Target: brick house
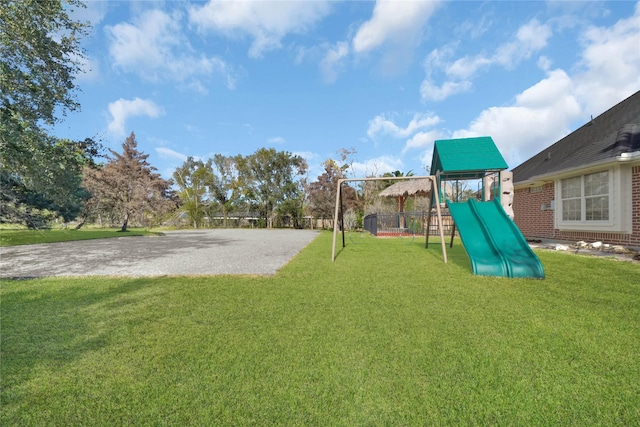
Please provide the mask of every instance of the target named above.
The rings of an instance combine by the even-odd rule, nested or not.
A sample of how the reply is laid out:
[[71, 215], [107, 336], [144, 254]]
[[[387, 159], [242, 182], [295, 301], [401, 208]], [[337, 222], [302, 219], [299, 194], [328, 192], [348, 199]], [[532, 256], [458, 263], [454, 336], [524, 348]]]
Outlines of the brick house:
[[589, 242], [598, 241], [632, 247], [640, 247], [640, 91], [631, 96], [513, 169], [514, 196], [513, 207], [515, 221], [525, 237]]

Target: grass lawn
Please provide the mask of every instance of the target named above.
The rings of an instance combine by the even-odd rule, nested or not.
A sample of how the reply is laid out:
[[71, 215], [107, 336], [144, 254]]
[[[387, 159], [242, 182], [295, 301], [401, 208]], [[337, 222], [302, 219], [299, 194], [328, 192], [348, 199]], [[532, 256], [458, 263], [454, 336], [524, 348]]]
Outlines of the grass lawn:
[[0, 229], [0, 246], [8, 246], [67, 241], [97, 239], [115, 237], [131, 236], [154, 235], [158, 234], [147, 229], [137, 228], [131, 228], [125, 232], [121, 232], [119, 228], [83, 228], [79, 230], [69, 229], [56, 229], [40, 230], [18, 229], [3, 229]]
[[546, 280], [509, 279], [474, 276], [460, 242], [449, 253], [449, 264], [444, 265], [438, 243], [425, 250], [423, 241], [366, 238], [353, 240], [331, 263], [331, 233], [323, 233], [274, 277], [60, 278], [1, 282], [1, 425], [67, 426], [72, 425], [320, 425], [343, 426], [370, 425], [640, 425], [640, 267], [634, 264], [558, 253], [538, 252], [546, 271]]

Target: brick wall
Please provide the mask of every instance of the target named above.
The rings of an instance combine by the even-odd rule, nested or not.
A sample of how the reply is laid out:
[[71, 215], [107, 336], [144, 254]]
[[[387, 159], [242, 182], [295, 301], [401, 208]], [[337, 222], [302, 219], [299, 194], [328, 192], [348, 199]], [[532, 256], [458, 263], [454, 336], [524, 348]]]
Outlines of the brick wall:
[[531, 193], [529, 188], [515, 190], [513, 207], [515, 216], [514, 220], [526, 238], [545, 238], [570, 241], [585, 241], [589, 242], [600, 241], [611, 244], [618, 244], [633, 247], [640, 247], [640, 166], [633, 166], [632, 171], [632, 234], [596, 232], [562, 231], [553, 228], [553, 210], [542, 211], [539, 207], [543, 204], [549, 206], [550, 202], [554, 197], [554, 184], [545, 184], [542, 191]]
[[514, 214], [514, 221], [526, 238], [553, 238], [554, 211], [549, 209], [545, 210], [540, 210], [543, 204], [548, 208], [551, 202], [554, 198], [554, 183], [543, 185], [541, 191], [531, 192], [530, 188], [519, 189], [515, 190], [513, 206]]
[[637, 246], [632, 239], [632, 235], [620, 233], [591, 232], [569, 231], [563, 231], [557, 230], [556, 235], [554, 239], [572, 242], [582, 241], [589, 242], [601, 241], [601, 242], [615, 245], [632, 246]]
[[640, 246], [640, 165], [639, 165], [632, 168], [632, 228], [631, 245], [636, 246]]

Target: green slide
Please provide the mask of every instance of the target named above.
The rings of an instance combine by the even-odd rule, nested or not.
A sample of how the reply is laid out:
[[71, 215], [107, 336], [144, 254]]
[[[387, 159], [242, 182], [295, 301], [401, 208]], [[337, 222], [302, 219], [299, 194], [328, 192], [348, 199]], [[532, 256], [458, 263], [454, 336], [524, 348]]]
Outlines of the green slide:
[[481, 202], [471, 199], [466, 203], [456, 203], [448, 202], [450, 211], [472, 265], [473, 273], [477, 275], [512, 277], [521, 278], [544, 278], [544, 271], [542, 265], [513, 221], [507, 215], [498, 200], [487, 202]]

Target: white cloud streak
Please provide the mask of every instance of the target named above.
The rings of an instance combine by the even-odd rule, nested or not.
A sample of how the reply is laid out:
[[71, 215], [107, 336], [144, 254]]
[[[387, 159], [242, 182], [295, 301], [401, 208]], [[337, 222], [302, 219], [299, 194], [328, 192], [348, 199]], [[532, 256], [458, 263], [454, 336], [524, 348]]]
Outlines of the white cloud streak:
[[[492, 55], [485, 55], [465, 56], [453, 61], [449, 61], [453, 55], [455, 47], [451, 45], [432, 51], [425, 60], [425, 65], [427, 76], [420, 86], [420, 93], [423, 101], [441, 101], [455, 94], [469, 91], [472, 86], [472, 79], [481, 71], [497, 64], [510, 70], [522, 61], [530, 58], [535, 53], [546, 47], [552, 34], [551, 27], [534, 19], [520, 27], [514, 36], [514, 40], [504, 43], [497, 47]], [[446, 77], [445, 81], [439, 84], [434, 81], [433, 74], [437, 71], [442, 71]]]
[[[486, 108], [472, 121], [468, 128], [453, 132], [453, 138], [491, 135], [510, 166], [514, 167], [568, 134], [576, 122], [586, 122], [592, 116], [597, 116], [640, 89], [640, 3], [636, 3], [634, 16], [620, 20], [611, 27], [590, 27], [583, 34], [582, 41], [584, 48], [575, 74], [571, 75], [562, 69], [548, 70], [546, 78], [517, 95], [512, 105]], [[539, 64], [544, 70], [551, 65], [546, 57]], [[536, 47], [543, 44], [539, 41], [530, 45]]]
[[438, 5], [439, 1], [405, 1], [377, 0], [371, 19], [360, 26], [352, 41], [354, 53], [364, 53], [380, 47], [387, 43], [402, 44], [416, 42], [425, 24], [431, 16]]
[[351, 165], [350, 170], [356, 177], [378, 176], [387, 172], [391, 172], [402, 169], [403, 165], [402, 160], [397, 157], [391, 156], [381, 156], [376, 158], [370, 159], [364, 162], [355, 162]]
[[108, 104], [108, 111], [111, 116], [111, 120], [108, 125], [108, 131], [115, 136], [124, 136], [126, 133], [126, 123], [129, 118], [139, 116], [144, 116], [152, 118], [157, 118], [164, 114], [163, 110], [152, 101], [138, 98], [130, 100], [121, 98], [114, 102]]
[[626, 97], [640, 89], [640, 2], [637, 2], [633, 16], [619, 21], [613, 26], [609, 28], [591, 27], [583, 35], [582, 42], [585, 47], [581, 55], [580, 65], [581, 70], [576, 77], [577, 95], [584, 103], [588, 112], [593, 115], [600, 114]]
[[349, 53], [349, 43], [342, 41], [335, 44], [335, 45], [327, 48], [327, 51], [320, 63], [320, 69], [325, 83], [334, 83], [336, 80], [339, 72], [344, 66], [344, 61]]
[[491, 107], [481, 112], [479, 116], [471, 123], [468, 129], [455, 131], [452, 138], [459, 138], [490, 135], [511, 167], [515, 166], [540, 151], [542, 144], [548, 144], [559, 139], [568, 133], [570, 123], [582, 116], [582, 109], [579, 102], [573, 94], [573, 86], [570, 77], [562, 70], [555, 70], [548, 73], [546, 78], [517, 96], [514, 105], [503, 107]]
[[183, 162], [187, 160], [188, 156], [182, 153], [178, 152], [166, 147], [156, 147], [155, 150], [162, 158], [178, 160]]
[[425, 149], [433, 146], [434, 141], [443, 138], [443, 134], [438, 130], [433, 130], [425, 132], [419, 132], [414, 135], [409, 139], [407, 140], [404, 148], [402, 152], [403, 154], [410, 150], [415, 149]]
[[151, 10], [143, 12], [133, 23], [126, 22], [105, 27], [110, 42], [109, 51], [114, 68], [134, 73], [146, 80], [155, 81], [174, 81], [182, 83], [187, 87], [206, 93], [206, 87], [200, 82], [201, 78], [216, 74], [223, 76], [226, 86], [230, 89], [235, 88], [236, 80], [230, 67], [220, 58], [195, 52], [184, 34], [181, 25], [182, 16], [178, 11], [170, 14], [160, 10]]
[[400, 127], [392, 120], [383, 115], [379, 115], [370, 121], [367, 134], [371, 140], [376, 140], [383, 135], [387, 135], [393, 138], [405, 138], [424, 128], [431, 127], [439, 123], [440, 119], [439, 117], [429, 113], [416, 113], [406, 127]]
[[455, 94], [467, 92], [471, 89], [472, 85], [471, 81], [461, 81], [457, 82], [453, 81], [446, 81], [440, 86], [436, 85], [429, 79], [425, 79], [421, 84], [420, 89], [420, 93], [423, 100], [428, 101], [441, 101]]
[[241, 37], [248, 36], [253, 40], [247, 55], [253, 58], [261, 58], [267, 52], [281, 47], [282, 39], [289, 34], [304, 34], [331, 11], [331, 1], [254, 1], [248, 0], [226, 1], [216, 1], [212, 0], [202, 6], [194, 6], [189, 8], [189, 21], [204, 33], [211, 31], [219, 33], [229, 37]]

